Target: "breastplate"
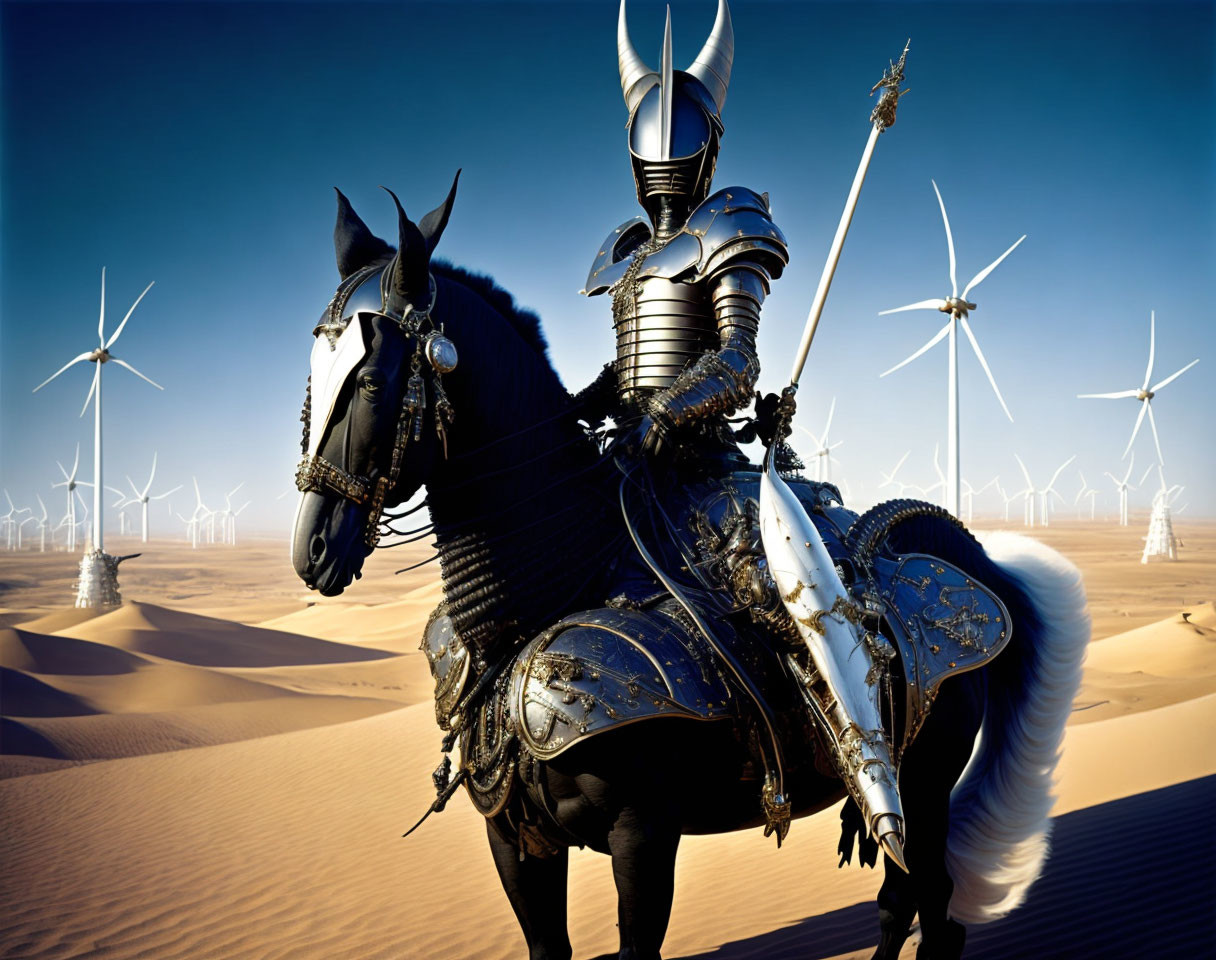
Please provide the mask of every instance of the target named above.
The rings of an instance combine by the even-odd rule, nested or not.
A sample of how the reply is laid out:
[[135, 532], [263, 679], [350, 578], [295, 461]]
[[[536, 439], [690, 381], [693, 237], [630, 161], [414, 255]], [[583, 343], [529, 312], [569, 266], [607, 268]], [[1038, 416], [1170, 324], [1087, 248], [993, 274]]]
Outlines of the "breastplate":
[[646, 274], [644, 263], [648, 252], [645, 244], [638, 252], [614, 291], [613, 311], [617, 350], [615, 365], [618, 381], [618, 396], [628, 406], [646, 395], [669, 386], [684, 368], [717, 345], [716, 327], [712, 306], [704, 283], [682, 283]]

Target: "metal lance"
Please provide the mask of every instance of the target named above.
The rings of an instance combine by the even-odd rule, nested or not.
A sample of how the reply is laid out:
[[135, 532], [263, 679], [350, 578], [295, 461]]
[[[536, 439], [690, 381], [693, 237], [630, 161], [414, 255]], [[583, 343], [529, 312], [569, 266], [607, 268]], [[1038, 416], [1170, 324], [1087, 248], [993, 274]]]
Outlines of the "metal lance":
[[892, 65], [870, 92], [882, 91], [871, 115], [872, 127], [823, 271], [794, 365], [790, 383], [783, 391], [777, 432], [765, 455], [760, 492], [761, 535], [767, 561], [786, 608], [810, 652], [813, 671], [802, 674], [808, 700], [831, 743], [838, 772], [864, 816], [867, 828], [894, 862], [907, 871], [903, 853], [905, 832], [895, 764], [882, 722], [879, 693], [890, 649], [884, 640], [863, 628], [861, 613], [845, 586], [812, 519], [776, 468], [775, 455], [794, 409], [793, 399], [879, 133], [894, 124], [908, 45], [897, 63]]

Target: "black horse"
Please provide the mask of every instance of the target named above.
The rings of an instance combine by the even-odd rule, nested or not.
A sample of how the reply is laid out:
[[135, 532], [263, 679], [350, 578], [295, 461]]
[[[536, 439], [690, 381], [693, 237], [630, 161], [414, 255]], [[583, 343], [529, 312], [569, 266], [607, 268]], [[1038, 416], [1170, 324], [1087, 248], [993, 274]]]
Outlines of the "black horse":
[[[764, 823], [754, 710], [725, 706], [712, 723], [675, 708], [660, 722], [623, 723], [541, 759], [511, 745], [522, 721], [502, 704], [532, 676], [576, 695], [561, 662], [540, 664], [538, 652], [564, 623], [566, 650], [601, 645], [606, 631], [659, 620], [677, 648], [694, 652], [696, 630], [673, 604], [603, 606], [638, 563], [632, 536], [643, 535], [662, 562], [672, 562], [658, 525], [631, 531], [621, 514], [622, 474], [586, 427], [589, 394], [569, 395], [548, 360], [538, 320], [487, 279], [430, 259], [451, 211], [456, 184], [443, 204], [416, 225], [400, 208], [398, 250], [373, 236], [340, 193], [335, 245], [343, 285], [317, 331], [322, 350], [354, 326], [356, 363], [337, 389], [309, 399], [333, 408], [320, 419], [306, 408], [304, 492], [294, 529], [293, 560], [301, 579], [328, 596], [339, 593], [355, 578], [376, 539], [382, 505], [403, 504], [424, 486], [446, 590], [442, 616], [468, 647], [468, 678], [453, 686], [452, 646], [431, 650], [447, 719], [457, 700], [476, 718], [465, 729], [460, 774], [486, 819], [493, 858], [534, 960], [571, 957], [566, 927], [567, 849], [580, 844], [610, 855], [617, 885], [621, 958], [658, 958], [670, 915], [676, 850], [682, 833], [725, 832]], [[943, 683], [923, 726], [900, 758], [908, 873], [889, 861], [878, 901], [881, 936], [875, 957], [896, 958], [918, 913], [923, 938], [917, 957], [960, 957], [967, 921], [991, 920], [1017, 906], [1046, 857], [1050, 780], [1088, 634], [1077, 572], [1048, 551], [1015, 537], [989, 544], [988, 552], [955, 521], [931, 510], [907, 510], [884, 528], [882, 548], [888, 555], [929, 554], [955, 566], [1000, 596], [1013, 624], [1012, 637], [998, 658]], [[779, 723], [784, 782], [796, 818], [822, 810], [846, 796], [808, 725], [789, 719], [801, 711], [778, 657], [763, 652], [756, 677]], [[862, 860], [874, 864], [876, 850], [851, 802], [843, 811], [842, 864], [860, 836]], [[426, 365], [438, 333], [459, 347], [459, 364]], [[734, 648], [740, 659], [781, 645], [753, 632]], [[359, 309], [357, 287], [369, 278], [382, 300]], [[469, 756], [489, 751], [496, 761], [475, 772]], [[487, 650], [508, 651], [502, 665], [488, 662]], [[625, 486], [644, 499], [648, 489], [627, 479]], [[805, 483], [808, 500], [825, 492]]]

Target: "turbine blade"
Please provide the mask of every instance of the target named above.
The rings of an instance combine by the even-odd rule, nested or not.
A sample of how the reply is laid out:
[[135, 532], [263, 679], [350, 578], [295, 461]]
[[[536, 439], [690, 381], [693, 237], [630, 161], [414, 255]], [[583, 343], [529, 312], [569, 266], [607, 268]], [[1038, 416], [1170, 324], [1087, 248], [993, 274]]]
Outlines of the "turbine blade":
[[1150, 388], [1151, 392], [1155, 393], [1165, 386], [1177, 378], [1199, 362], [1198, 358], [1162, 381]]
[[1013, 422], [1012, 416], [995, 381], [994, 377], [974, 335], [965, 315], [960, 315], [960, 320], [964, 331], [1009, 421]]
[[827, 445], [831, 425], [834, 414], [836, 399], [835, 395], [832, 399], [826, 424], [822, 435], [824, 445]]
[[1123, 482], [1126, 483], [1131, 474], [1134, 467], [1135, 456], [1133, 452]]
[[1143, 401], [1141, 410], [1137, 417], [1132, 434], [1122, 455], [1126, 457], [1132, 446], [1144, 419], [1146, 411], [1148, 407], [1148, 401]]
[[99, 362], [96, 366], [94, 376], [90, 388], [83, 405], [80, 414], [82, 418], [97, 389], [100, 376], [101, 365]]
[[962, 299], [966, 300], [969, 292], [977, 286], [1006, 258], [1027, 238], [1025, 234], [1009, 248], [998, 258], [972, 278], [965, 288], [962, 295]]
[[816, 448], [822, 446], [818, 438], [808, 429], [800, 424], [795, 424], [796, 429], [800, 430], [814, 441]]
[[90, 351], [79, 355], [59, 369], [58, 371], [38, 385], [32, 392], [36, 392], [53, 380], [69, 368], [80, 361], [90, 359]]
[[132, 305], [118, 327], [105, 344], [106, 350], [115, 343], [133, 312], [156, 281], [152, 281], [143, 291]]
[[105, 305], [105, 279], [106, 269], [103, 265], [101, 277], [101, 286], [100, 309], [99, 322], [98, 329], [99, 345], [104, 344], [104, 331]]
[[76, 445], [74, 462], [73, 469], [71, 475], [73, 479], [76, 474], [78, 468], [79, 462], [79, 449], [80, 447], [79, 442]]
[[907, 459], [911, 452], [909, 449], [900, 459], [890, 474], [893, 480], [897, 473]]
[[1074, 454], [1058, 467], [1051, 479], [1046, 489], [1050, 491], [1054, 492], [1054, 484], [1063, 470], [1076, 459], [1076, 455]]
[[109, 360], [127, 369], [131, 372], [143, 379], [158, 389], [163, 390], [163, 387], [141, 373], [133, 367], [124, 361], [115, 357], [111, 356]]
[[879, 378], [884, 377], [897, 370], [914, 360], [925, 353], [943, 339], [949, 332], [950, 326], [949, 321], [939, 332], [917, 351], [898, 364], [882, 373]]
[[878, 312], [879, 316], [920, 309], [930, 309], [939, 310], [946, 306], [946, 300], [938, 298], [920, 301], [912, 304]]
[[1027, 469], [1025, 465], [1018, 455], [1015, 453], [1014, 455], [1020, 467], [1027, 485], [1028, 489], [1033, 489], [1033, 484]]
[[157, 465], [158, 452], [154, 451], [154, 458], [149, 479], [144, 489], [139, 495], [141, 499], [147, 496], [149, 490], [153, 483]]
[[1148, 411], [1148, 416], [1153, 436], [1158, 457], [1158, 465], [1163, 466], [1164, 460], [1161, 450], [1154, 416], [1151, 407], [1151, 401], [1146, 400], [1144, 404]]
[[1152, 370], [1154, 364], [1155, 348], [1155, 311], [1150, 311], [1150, 351], [1143, 384], [1142, 389], [1147, 389], [1151, 378]]
[[183, 485], [181, 483], [167, 492], [156, 496], [150, 497], [151, 500], [158, 500], [169, 496], [181, 489]]
[[1110, 393], [1077, 395], [1077, 398], [1091, 398], [1114, 399], [1132, 397], [1138, 396], [1140, 391], [1135, 389]]
[[939, 203], [945, 229], [948, 245], [950, 277], [952, 286], [952, 296], [958, 296], [956, 269], [956, 257], [951, 230], [943, 200], [935, 180], [931, 180], [936, 195]]

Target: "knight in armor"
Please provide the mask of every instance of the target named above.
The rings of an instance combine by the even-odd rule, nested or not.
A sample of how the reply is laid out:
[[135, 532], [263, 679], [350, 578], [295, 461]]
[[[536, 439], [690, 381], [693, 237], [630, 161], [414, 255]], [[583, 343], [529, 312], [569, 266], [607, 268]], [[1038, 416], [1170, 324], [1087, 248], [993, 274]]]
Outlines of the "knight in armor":
[[[616, 359], [589, 391], [610, 394], [606, 405], [617, 421], [633, 427], [616, 448], [645, 460], [659, 451], [685, 466], [727, 461], [725, 470], [702, 471], [725, 477], [731, 468], [747, 467], [725, 418], [752, 403], [759, 374], [756, 341], [762, 304], [789, 261], [785, 237], [772, 220], [767, 195], [741, 186], [710, 191], [723, 130], [722, 113], [731, 73], [734, 43], [729, 7], [721, 0], [710, 38], [687, 70], [674, 70], [669, 10], [658, 71], [650, 68], [637, 53], [630, 39], [622, 0], [617, 35], [621, 87], [629, 111], [628, 144], [638, 201], [647, 215], [626, 221], [611, 232], [598, 250], [583, 293], [590, 296], [611, 293]], [[852, 626], [807, 639], [822, 674], [833, 679], [819, 715], [836, 750], [839, 771], [883, 847], [902, 864], [902, 813], [892, 755], [883, 733], [870, 651], [855, 655], [860, 636]], [[767, 583], [767, 609], [792, 599], [780, 596], [766, 568], [758, 531], [749, 526], [754, 575]], [[793, 409], [775, 410], [783, 401], [757, 402], [758, 418], [787, 422]], [[764, 441], [784, 447], [771, 422]], [[839, 604], [815, 615], [839, 617]]]
[[673, 69], [670, 12], [667, 19], [659, 71], [648, 68], [631, 43], [623, 1], [617, 26], [621, 86], [629, 110], [628, 143], [638, 200], [647, 217], [634, 217], [613, 230], [600, 247], [583, 292], [591, 296], [611, 292], [617, 356], [611, 372], [618, 416], [641, 418], [637, 433], [642, 449], [698, 447], [695, 437], [730, 442], [722, 418], [751, 403], [759, 373], [756, 340], [762, 303], [789, 260], [785, 238], [771, 219], [767, 195], [739, 186], [710, 192], [723, 130], [722, 115], [733, 60], [733, 33], [728, 6], [722, 0], [711, 35], [687, 71]]

